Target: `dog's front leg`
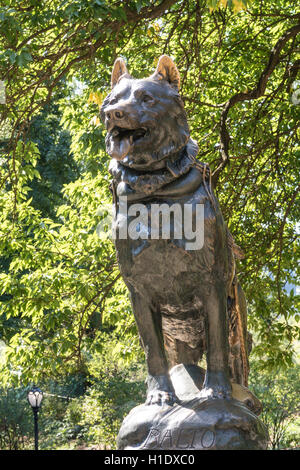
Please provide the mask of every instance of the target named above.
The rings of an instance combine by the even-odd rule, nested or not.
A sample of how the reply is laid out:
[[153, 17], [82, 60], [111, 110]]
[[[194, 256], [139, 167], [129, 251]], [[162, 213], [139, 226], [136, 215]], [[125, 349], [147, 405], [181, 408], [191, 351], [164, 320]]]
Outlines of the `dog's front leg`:
[[225, 286], [223, 282], [216, 280], [207, 299], [206, 333], [207, 349], [207, 369], [203, 388], [200, 393], [200, 398], [231, 398], [232, 394], [232, 390], [229, 375], [229, 371], [228, 356], [229, 352], [228, 331], [226, 296]]
[[151, 301], [146, 296], [142, 296], [134, 290], [130, 290], [131, 296], [131, 300], [133, 311], [138, 328], [141, 342], [145, 352], [148, 371], [148, 386], [146, 404], [157, 404], [162, 405], [167, 404], [172, 405], [175, 400], [175, 395], [173, 387], [168, 374], [168, 366], [164, 350], [163, 338], [161, 328], [161, 320], [159, 315], [151, 308]]

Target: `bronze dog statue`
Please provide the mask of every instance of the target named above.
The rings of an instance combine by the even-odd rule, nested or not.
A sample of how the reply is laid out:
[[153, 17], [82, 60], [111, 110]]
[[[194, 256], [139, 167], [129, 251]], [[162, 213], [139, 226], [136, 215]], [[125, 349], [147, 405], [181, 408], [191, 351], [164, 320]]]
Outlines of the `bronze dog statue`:
[[[247, 387], [249, 337], [246, 326], [246, 304], [244, 294], [236, 279], [234, 253], [236, 247], [224, 221], [216, 198], [211, 188], [209, 167], [196, 159], [198, 146], [191, 138], [183, 103], [179, 95], [180, 79], [176, 66], [168, 56], [162, 56], [153, 75], [145, 79], [134, 79], [129, 74], [123, 59], [117, 59], [113, 68], [111, 82], [112, 90], [102, 104], [101, 117], [107, 129], [106, 144], [107, 152], [112, 158], [110, 170], [113, 177], [112, 188], [116, 210], [116, 238], [115, 242], [120, 270], [130, 293], [132, 306], [148, 367], [148, 390], [146, 404], [173, 404], [176, 399], [168, 371], [178, 364], [196, 365], [206, 352], [207, 368], [204, 383], [198, 398], [230, 398], [232, 394], [231, 381]], [[151, 236], [151, 228], [147, 227], [148, 235], [139, 238], [119, 235], [132, 219], [129, 208], [138, 203], [142, 203], [151, 219], [151, 205], [160, 203], [170, 207], [175, 203], [182, 208], [189, 204], [194, 215], [198, 204], [204, 206], [204, 244], [200, 249], [187, 250], [188, 239], [171, 236], [167, 239]], [[121, 214], [120, 201], [127, 200], [127, 215]]]

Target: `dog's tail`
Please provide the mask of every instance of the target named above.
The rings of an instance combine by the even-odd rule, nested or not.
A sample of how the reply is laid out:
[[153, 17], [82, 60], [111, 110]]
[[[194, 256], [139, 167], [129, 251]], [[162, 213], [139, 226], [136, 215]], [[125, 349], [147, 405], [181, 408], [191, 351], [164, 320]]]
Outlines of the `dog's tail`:
[[243, 325], [243, 321], [240, 303], [240, 299], [238, 285], [237, 280], [234, 284], [234, 298], [235, 296], [234, 309], [236, 314], [237, 328], [238, 335], [240, 346], [241, 360], [242, 364], [243, 384], [246, 387], [248, 387], [248, 380], [249, 370], [248, 357], [246, 343], [247, 329], [246, 325]]
[[[236, 330], [239, 344], [241, 365], [242, 370], [243, 384], [246, 388], [248, 384], [249, 367], [248, 358], [247, 335], [248, 337], [247, 328], [247, 309], [245, 297], [236, 277], [235, 268], [233, 269], [232, 288], [233, 305], [232, 307], [233, 311], [234, 323], [236, 326]], [[234, 258], [239, 259], [243, 259], [245, 256], [241, 248], [236, 244], [232, 235], [227, 226], [227, 241], [229, 249], [233, 255], [233, 264], [234, 262]]]

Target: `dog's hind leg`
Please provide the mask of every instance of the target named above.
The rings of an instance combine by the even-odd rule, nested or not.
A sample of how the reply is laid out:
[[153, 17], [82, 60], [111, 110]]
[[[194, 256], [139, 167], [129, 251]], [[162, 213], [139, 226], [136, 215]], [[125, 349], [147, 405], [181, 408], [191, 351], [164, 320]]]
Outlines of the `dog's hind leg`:
[[206, 321], [207, 369], [203, 388], [200, 393], [200, 397], [207, 398], [230, 398], [232, 393], [229, 375], [229, 367], [228, 363], [229, 355], [228, 330], [227, 311], [227, 296], [224, 283], [220, 280], [215, 279], [215, 282], [211, 289], [206, 301]]
[[161, 325], [161, 320], [160, 315], [152, 305], [150, 299], [147, 299], [146, 294], [142, 296], [134, 290], [130, 288], [131, 302], [142, 345], [145, 352], [148, 371], [148, 386], [146, 404], [172, 404], [175, 400], [175, 395], [173, 387], [168, 374], [168, 365], [164, 350], [164, 346]]

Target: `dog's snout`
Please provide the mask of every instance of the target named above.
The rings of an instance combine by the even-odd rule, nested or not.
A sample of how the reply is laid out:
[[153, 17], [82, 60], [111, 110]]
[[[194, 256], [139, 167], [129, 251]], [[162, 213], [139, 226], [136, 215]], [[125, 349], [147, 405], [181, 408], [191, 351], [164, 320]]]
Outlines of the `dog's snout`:
[[106, 118], [110, 120], [112, 119], [119, 120], [124, 118], [124, 111], [123, 111], [120, 109], [111, 109], [107, 111], [106, 112]]

